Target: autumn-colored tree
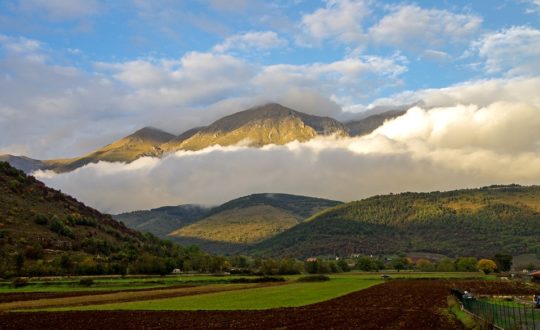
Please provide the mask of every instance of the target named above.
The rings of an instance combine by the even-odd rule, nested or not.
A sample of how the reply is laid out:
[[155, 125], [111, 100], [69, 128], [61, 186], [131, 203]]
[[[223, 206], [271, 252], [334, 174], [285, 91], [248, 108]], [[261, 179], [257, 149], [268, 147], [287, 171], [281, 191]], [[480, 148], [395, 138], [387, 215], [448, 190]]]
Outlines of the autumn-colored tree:
[[434, 266], [431, 261], [430, 261], [426, 259], [418, 259], [415, 264], [416, 264], [417, 269], [418, 269], [422, 271], [432, 271], [434, 270]]
[[477, 269], [487, 274], [494, 272], [497, 268], [497, 265], [493, 260], [489, 259], [482, 259], [478, 261]]

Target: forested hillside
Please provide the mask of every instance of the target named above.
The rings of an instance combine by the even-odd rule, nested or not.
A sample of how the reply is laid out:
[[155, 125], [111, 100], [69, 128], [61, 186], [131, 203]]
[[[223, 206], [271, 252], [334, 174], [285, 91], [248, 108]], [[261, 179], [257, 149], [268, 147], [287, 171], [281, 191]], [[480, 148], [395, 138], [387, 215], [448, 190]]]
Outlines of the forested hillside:
[[188, 269], [195, 267], [199, 270], [208, 270], [210, 266], [219, 269], [220, 258], [216, 259], [192, 247], [186, 248], [161, 240], [150, 234], [144, 234], [129, 228], [92, 208], [88, 207], [62, 192], [47, 187], [41, 182], [4, 162], [0, 162], [0, 278], [16, 275], [100, 274], [109, 273], [166, 273], [177, 267]]
[[492, 186], [479, 189], [461, 190], [446, 192], [418, 193], [406, 193], [393, 195], [377, 196], [360, 201], [340, 205], [322, 212], [285, 232], [257, 245], [253, 251], [264, 254], [305, 256], [335, 253], [341, 255], [354, 253], [373, 254], [420, 251], [439, 253], [452, 256], [461, 255], [488, 256], [501, 251], [513, 254], [520, 254], [540, 251], [540, 187], [523, 187], [515, 185], [507, 186]]

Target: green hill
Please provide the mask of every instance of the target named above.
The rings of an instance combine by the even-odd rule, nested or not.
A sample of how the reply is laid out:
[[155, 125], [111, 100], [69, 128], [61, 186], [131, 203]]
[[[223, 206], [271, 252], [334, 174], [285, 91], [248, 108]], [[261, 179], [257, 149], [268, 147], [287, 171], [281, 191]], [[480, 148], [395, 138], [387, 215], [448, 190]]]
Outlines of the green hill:
[[202, 206], [187, 204], [188, 205], [170, 206], [161, 207], [149, 210], [128, 212], [112, 216], [115, 220], [123, 222], [128, 227], [144, 232], [148, 232], [160, 237], [165, 237], [171, 232], [179, 228], [190, 224], [202, 218], [207, 215], [210, 209]]
[[122, 221], [128, 226], [155, 234], [161, 237], [166, 237], [184, 245], [197, 244], [206, 250], [219, 253], [240, 251], [252, 244], [276, 235], [300, 223], [305, 219], [327, 208], [338, 205], [342, 202], [296, 195], [263, 193], [265, 194], [254, 194], [236, 199], [210, 209], [193, 206], [164, 207], [147, 211], [136, 211], [118, 215], [114, 218]]
[[161, 240], [152, 235], [140, 233], [85, 205], [73, 198], [59, 191], [47, 187], [41, 182], [12, 167], [6, 162], [0, 162], [0, 277], [7, 277], [15, 275], [29, 275], [33, 276], [67, 274], [95, 274], [132, 272], [137, 273], [167, 272], [181, 264], [185, 258], [205, 257], [197, 249], [185, 248]]
[[324, 211], [296, 226], [255, 246], [251, 251], [255, 253], [286, 256], [305, 256], [331, 254], [345, 255], [354, 253], [373, 254], [405, 252], [430, 252], [456, 256], [461, 255], [490, 256], [498, 252], [504, 251], [515, 255], [540, 251], [540, 186], [525, 187], [512, 185], [508, 186], [492, 186], [479, 189], [460, 190], [447, 192], [413, 193], [379, 196], [345, 204]]

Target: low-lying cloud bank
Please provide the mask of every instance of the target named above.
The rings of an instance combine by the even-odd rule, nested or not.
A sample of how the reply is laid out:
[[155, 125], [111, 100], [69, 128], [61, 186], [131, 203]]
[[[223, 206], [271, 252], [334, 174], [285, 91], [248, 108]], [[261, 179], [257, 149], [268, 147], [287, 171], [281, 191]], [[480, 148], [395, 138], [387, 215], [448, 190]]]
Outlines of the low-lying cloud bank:
[[52, 186], [58, 188], [103, 211], [114, 213], [123, 211], [186, 203], [217, 204], [239, 196], [257, 192], [280, 192], [324, 197], [347, 201], [389, 192], [443, 190], [503, 183], [540, 184], [540, 107], [534, 102], [495, 102], [485, 106], [463, 105], [426, 109], [414, 107], [401, 117], [388, 121], [368, 136], [342, 139], [334, 137], [319, 138], [303, 143], [294, 142], [283, 146], [267, 146], [261, 149], [244, 147], [213, 147], [199, 152], [178, 152], [162, 159], [142, 158], [130, 164], [103, 162], [86, 166], [70, 173], [60, 174], [37, 172], [36, 176]]

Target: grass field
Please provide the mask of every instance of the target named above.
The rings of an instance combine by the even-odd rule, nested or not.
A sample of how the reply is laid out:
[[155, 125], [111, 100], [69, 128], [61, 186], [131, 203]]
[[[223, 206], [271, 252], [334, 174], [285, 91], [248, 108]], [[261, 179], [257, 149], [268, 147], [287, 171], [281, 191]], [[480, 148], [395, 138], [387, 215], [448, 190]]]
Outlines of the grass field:
[[[159, 288], [163, 288], [171, 286], [192, 285], [225, 284], [234, 279], [246, 276], [223, 276], [201, 275], [171, 275], [167, 276], [129, 277], [92, 277], [95, 284], [89, 287], [79, 285], [79, 278], [59, 278], [43, 280], [32, 280], [25, 286], [17, 288], [13, 287], [11, 281], [0, 281], [0, 293], [49, 292], [102, 291], [114, 291]], [[489, 275], [485, 276], [480, 273], [461, 273], [457, 272], [439, 273], [403, 272], [383, 272], [394, 278], [472, 278], [495, 279], [495, 275]], [[355, 277], [365, 279], [379, 279], [382, 273], [364, 272], [350, 272], [333, 275], [334, 278], [349, 277]], [[301, 275], [294, 275], [292, 276], [284, 276], [288, 279], [293, 280]]]
[[290, 284], [261, 288], [198, 295], [194, 296], [123, 303], [115, 303], [111, 304], [49, 309], [50, 311], [65, 310], [223, 310], [266, 309], [278, 307], [289, 307], [306, 305], [326, 300], [382, 283], [381, 279], [368, 279], [352, 276], [333, 277], [330, 281], [324, 282], [302, 283], [291, 282]]
[[66, 279], [38, 280], [32, 280], [25, 286], [17, 288], [13, 287], [11, 281], [4, 281], [0, 282], [0, 294], [6, 293], [43, 292], [63, 292], [86, 291], [106, 291], [129, 290], [156, 288], [181, 285], [194, 285], [223, 284], [227, 283], [231, 280], [240, 276], [213, 276], [197, 275], [195, 276], [165, 276], [163, 277], [157, 276], [137, 278], [138, 277], [114, 278], [93, 278], [94, 283], [91, 287], [81, 286], [78, 278]]

